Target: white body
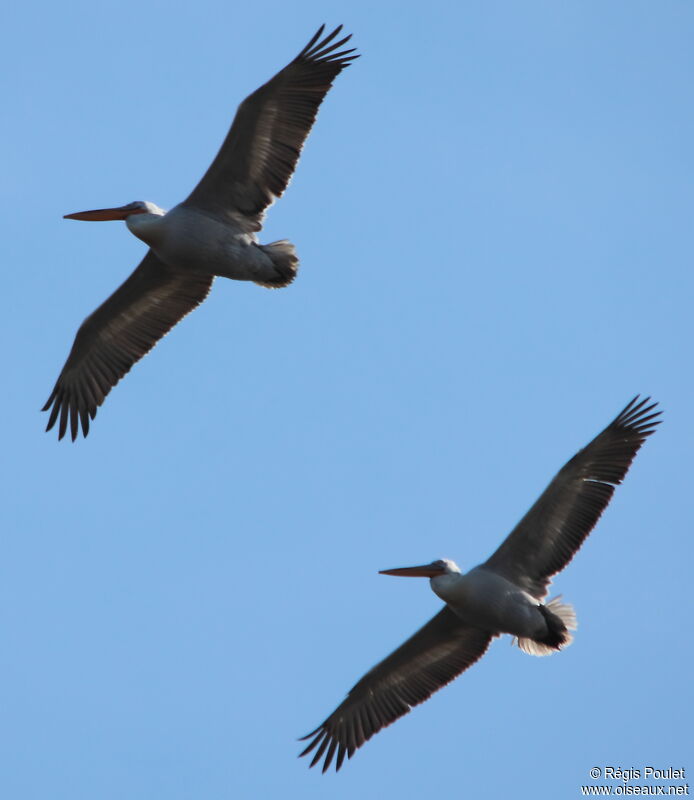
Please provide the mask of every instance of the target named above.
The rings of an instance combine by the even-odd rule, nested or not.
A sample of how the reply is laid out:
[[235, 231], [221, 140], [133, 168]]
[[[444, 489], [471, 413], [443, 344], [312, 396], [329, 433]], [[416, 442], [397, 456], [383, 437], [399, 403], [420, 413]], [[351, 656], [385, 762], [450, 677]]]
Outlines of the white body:
[[241, 225], [230, 221], [223, 221], [193, 207], [181, 204], [166, 212], [149, 202], [147, 213], [138, 213], [127, 217], [126, 224], [132, 233], [150, 246], [159, 258], [170, 267], [183, 271], [262, 283], [277, 280], [279, 274], [274, 268], [272, 259], [257, 242], [255, 235], [244, 231]]
[[548, 632], [545, 618], [539, 610], [540, 603], [524, 590], [499, 575], [479, 566], [462, 575], [456, 565], [449, 561], [452, 571], [429, 579], [432, 589], [462, 621], [495, 633], [508, 633], [520, 638], [541, 638]]

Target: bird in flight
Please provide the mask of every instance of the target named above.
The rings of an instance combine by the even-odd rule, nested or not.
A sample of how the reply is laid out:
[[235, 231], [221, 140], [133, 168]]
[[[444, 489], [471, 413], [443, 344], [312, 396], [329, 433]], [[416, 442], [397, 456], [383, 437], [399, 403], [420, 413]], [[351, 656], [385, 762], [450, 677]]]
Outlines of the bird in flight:
[[344, 701], [320, 726], [301, 740], [311, 740], [300, 756], [307, 755], [317, 748], [310, 764], [311, 768], [324, 757], [324, 773], [337, 753], [336, 769], [373, 735], [410, 711], [483, 657], [492, 639], [503, 633], [511, 634], [519, 648], [530, 655], [544, 656], [567, 647], [573, 639], [570, 631], [577, 629], [574, 609], [557, 597], [544, 603], [552, 577], [566, 567], [588, 536], [611, 499], [616, 486], [622, 482], [639, 448], [660, 422], [653, 402], [635, 397], [605, 429], [563, 466], [530, 510], [487, 561], [464, 574], [452, 560], [438, 560], [422, 566], [382, 570], [380, 574], [430, 578], [431, 589], [446, 603], [443, 609], [395, 651], [365, 674], [351, 690]]
[[91, 221], [123, 219], [131, 232], [151, 248], [129, 278], [81, 324], [66, 362], [42, 411], [50, 411], [47, 432], [58, 422], [58, 438], [63, 439], [69, 424], [72, 441], [76, 440], [80, 423], [84, 437], [109, 391], [174, 325], [206, 299], [215, 276], [254, 282], [268, 288], [286, 287], [294, 279], [299, 264], [294, 245], [285, 239], [261, 246], [255, 234], [261, 229], [266, 208], [285, 191], [320, 106], [337, 75], [357, 57], [353, 49], [341, 49], [352, 35], [337, 39], [342, 25], [323, 38], [323, 25], [294, 60], [242, 102], [216, 158], [189, 197], [167, 212], [150, 202], [137, 201], [124, 206], [69, 214], [64, 218]]

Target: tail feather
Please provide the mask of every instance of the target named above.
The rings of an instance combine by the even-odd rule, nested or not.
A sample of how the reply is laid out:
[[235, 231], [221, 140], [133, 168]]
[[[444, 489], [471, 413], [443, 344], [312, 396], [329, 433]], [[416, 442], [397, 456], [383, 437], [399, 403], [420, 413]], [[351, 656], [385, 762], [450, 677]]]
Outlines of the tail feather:
[[544, 656], [565, 648], [573, 641], [573, 637], [569, 631], [577, 629], [577, 620], [574, 608], [569, 604], [562, 604], [561, 595], [552, 599], [545, 605], [539, 605], [538, 609], [544, 618], [547, 628], [545, 636], [539, 640], [521, 637], [514, 639], [514, 643], [527, 654], [538, 656]]
[[287, 286], [293, 281], [297, 274], [299, 261], [293, 244], [287, 240], [281, 240], [265, 245], [259, 245], [259, 248], [268, 256], [269, 256], [278, 275], [276, 280], [262, 281], [256, 281], [256, 283], [267, 288], [282, 288]]

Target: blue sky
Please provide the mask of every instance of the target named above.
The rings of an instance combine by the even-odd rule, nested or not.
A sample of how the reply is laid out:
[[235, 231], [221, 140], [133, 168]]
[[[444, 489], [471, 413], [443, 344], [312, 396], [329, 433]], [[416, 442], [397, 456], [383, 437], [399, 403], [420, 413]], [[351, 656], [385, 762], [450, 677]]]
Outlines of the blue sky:
[[[7, 13], [0, 79], [8, 120], [3, 130], [4, 362], [3, 556], [0, 563], [2, 713], [0, 795], [25, 800], [236, 798], [416, 798], [435, 791], [458, 797], [576, 798], [591, 766], [688, 766], [691, 710], [692, 412], [692, 277], [694, 6], [684, 2], [334, 2], [143, 2], [137, 4], [17, 3]], [[344, 23], [363, 56], [339, 77], [320, 114], [293, 181], [269, 215], [262, 241], [290, 237], [302, 258], [299, 278], [282, 292], [220, 279], [206, 304], [177, 327], [109, 396], [86, 441], [58, 443], [40, 413], [81, 321], [132, 271], [145, 249], [121, 224], [64, 222], [62, 214], [146, 198], [168, 208], [187, 195], [214, 155], [241, 100], [291, 59], [322, 23]], [[553, 588], [576, 606], [580, 626], [572, 647], [548, 659], [532, 659], [501, 640], [465, 675], [367, 744], [337, 776], [308, 771], [295, 738], [316, 727], [363, 674], [441, 607], [426, 583], [378, 576], [378, 569], [449, 557], [468, 568], [490, 555], [563, 463], [607, 424], [635, 393], [652, 394], [664, 409], [664, 423], [644, 447], [596, 530]]]

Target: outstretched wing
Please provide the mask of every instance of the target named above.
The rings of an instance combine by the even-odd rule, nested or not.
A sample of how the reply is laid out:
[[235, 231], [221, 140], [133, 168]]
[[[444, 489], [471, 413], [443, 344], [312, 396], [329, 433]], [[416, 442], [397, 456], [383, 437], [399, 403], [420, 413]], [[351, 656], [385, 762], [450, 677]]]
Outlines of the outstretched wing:
[[651, 413], [657, 404], [648, 405], [650, 398], [640, 400], [637, 395], [609, 425], [559, 471], [545, 491], [484, 566], [526, 589], [538, 599], [544, 598], [551, 577], [563, 569], [571, 560], [593, 528], [611, 499], [616, 486], [622, 482], [638, 450], [659, 423], [660, 412]]
[[446, 605], [441, 611], [401, 646], [367, 673], [352, 689], [343, 703], [316, 730], [301, 739], [311, 741], [300, 755], [305, 756], [318, 746], [310, 765], [312, 768], [325, 754], [323, 773], [328, 769], [337, 750], [336, 770], [340, 769], [346, 754], [350, 759], [355, 751], [381, 729], [392, 723], [428, 698], [477, 661], [487, 650], [492, 637], [489, 632], [464, 624]]
[[245, 99], [239, 107], [231, 128], [218, 154], [204, 176], [185, 202], [214, 214], [232, 216], [250, 231], [260, 230], [264, 210], [283, 193], [293, 173], [304, 143], [316, 118], [318, 109], [336, 77], [358, 55], [350, 55], [355, 49], [337, 50], [352, 37], [347, 36], [331, 44], [341, 30], [342, 25], [320, 41], [325, 26], [322, 26], [296, 58], [269, 81]]
[[46, 431], [50, 430], [59, 419], [59, 439], [63, 438], [69, 421], [72, 440], [76, 439], [80, 421], [84, 437], [88, 434], [90, 418], [94, 419], [97, 410], [113, 387], [168, 331], [207, 297], [214, 277], [183, 274], [170, 269], [150, 249], [140, 264], [125, 282], [95, 311], [83, 322], [76, 335], [72, 349], [43, 411], [51, 410]]

